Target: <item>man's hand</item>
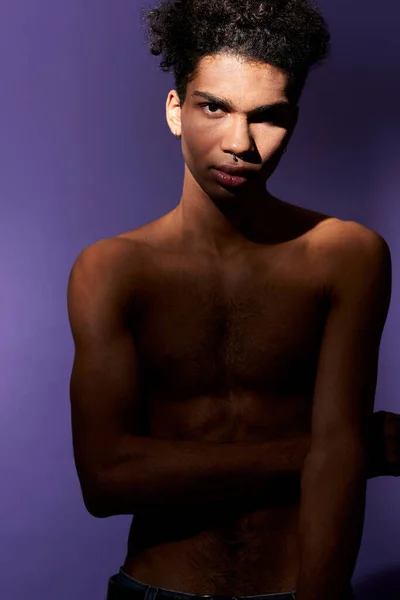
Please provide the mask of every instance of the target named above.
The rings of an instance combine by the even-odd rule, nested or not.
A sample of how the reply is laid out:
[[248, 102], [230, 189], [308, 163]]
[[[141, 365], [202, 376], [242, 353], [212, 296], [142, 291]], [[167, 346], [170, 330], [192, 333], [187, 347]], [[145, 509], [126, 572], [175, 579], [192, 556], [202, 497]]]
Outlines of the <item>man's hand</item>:
[[379, 476], [400, 476], [400, 415], [393, 413], [382, 411], [374, 412], [371, 423], [369, 441], [369, 462], [368, 477], [373, 478]]

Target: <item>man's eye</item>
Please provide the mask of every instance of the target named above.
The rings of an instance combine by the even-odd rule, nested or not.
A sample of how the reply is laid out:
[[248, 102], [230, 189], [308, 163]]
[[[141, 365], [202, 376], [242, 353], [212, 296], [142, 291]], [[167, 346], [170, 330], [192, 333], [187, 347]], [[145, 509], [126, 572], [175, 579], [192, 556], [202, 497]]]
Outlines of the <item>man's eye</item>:
[[[284, 127], [286, 125], [279, 123], [285, 115], [279, 115], [279, 111], [273, 111], [269, 110], [254, 117], [253, 118], [253, 122], [268, 123], [278, 126]], [[207, 103], [198, 104], [199, 106], [206, 109], [205, 114], [209, 116], [219, 114], [215, 110], [225, 111], [225, 109], [216, 103], [212, 103]]]
[[[223, 110], [215, 103], [204, 103], [199, 105], [199, 106], [204, 107], [213, 107], [217, 109], [218, 110]], [[207, 115], [208, 114], [215, 114], [215, 112], [210, 111], [212, 112], [205, 111]]]

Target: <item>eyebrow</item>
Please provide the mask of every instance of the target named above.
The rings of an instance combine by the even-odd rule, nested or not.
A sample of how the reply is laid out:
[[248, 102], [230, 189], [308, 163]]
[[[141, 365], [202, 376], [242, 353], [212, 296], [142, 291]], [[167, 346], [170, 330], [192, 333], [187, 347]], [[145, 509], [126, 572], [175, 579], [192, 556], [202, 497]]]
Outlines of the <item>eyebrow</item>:
[[[193, 97], [200, 97], [205, 99], [212, 103], [218, 104], [223, 106], [231, 110], [234, 110], [234, 107], [231, 101], [225, 98], [220, 98], [208, 92], [204, 92], [196, 90], [190, 95]], [[289, 102], [281, 101], [277, 103], [262, 105], [248, 112], [249, 116], [258, 116], [267, 112], [275, 109], [284, 107], [289, 108], [290, 106]]]

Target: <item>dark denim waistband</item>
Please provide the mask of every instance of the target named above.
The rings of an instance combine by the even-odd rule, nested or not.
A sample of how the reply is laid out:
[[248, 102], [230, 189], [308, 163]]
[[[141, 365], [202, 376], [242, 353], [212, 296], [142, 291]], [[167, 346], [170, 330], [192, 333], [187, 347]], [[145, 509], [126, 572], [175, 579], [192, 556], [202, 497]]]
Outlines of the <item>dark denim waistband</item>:
[[247, 596], [205, 595], [192, 594], [158, 587], [143, 583], [126, 574], [121, 567], [119, 573], [114, 575], [109, 579], [108, 588], [107, 600], [295, 600], [295, 591], [288, 592]]

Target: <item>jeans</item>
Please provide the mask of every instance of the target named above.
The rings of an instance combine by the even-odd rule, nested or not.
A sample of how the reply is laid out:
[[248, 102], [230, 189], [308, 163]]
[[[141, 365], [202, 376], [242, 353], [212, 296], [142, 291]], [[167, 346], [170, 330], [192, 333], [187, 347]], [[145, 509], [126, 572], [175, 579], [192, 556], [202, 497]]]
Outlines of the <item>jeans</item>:
[[[296, 591], [248, 596], [199, 595], [162, 588], [142, 583], [126, 574], [121, 567], [118, 573], [109, 578], [108, 591], [106, 600], [243, 600], [295, 600], [296, 595]], [[354, 595], [351, 586], [343, 600], [354, 600]]]
[[120, 568], [119, 573], [112, 576], [109, 580], [107, 600], [129, 599], [136, 600], [237, 600], [245, 599], [248, 600], [295, 600], [295, 592], [279, 593], [268, 594], [249, 596], [233, 596], [209, 595], [201, 595], [193, 594], [160, 588], [142, 583], [128, 575]]

